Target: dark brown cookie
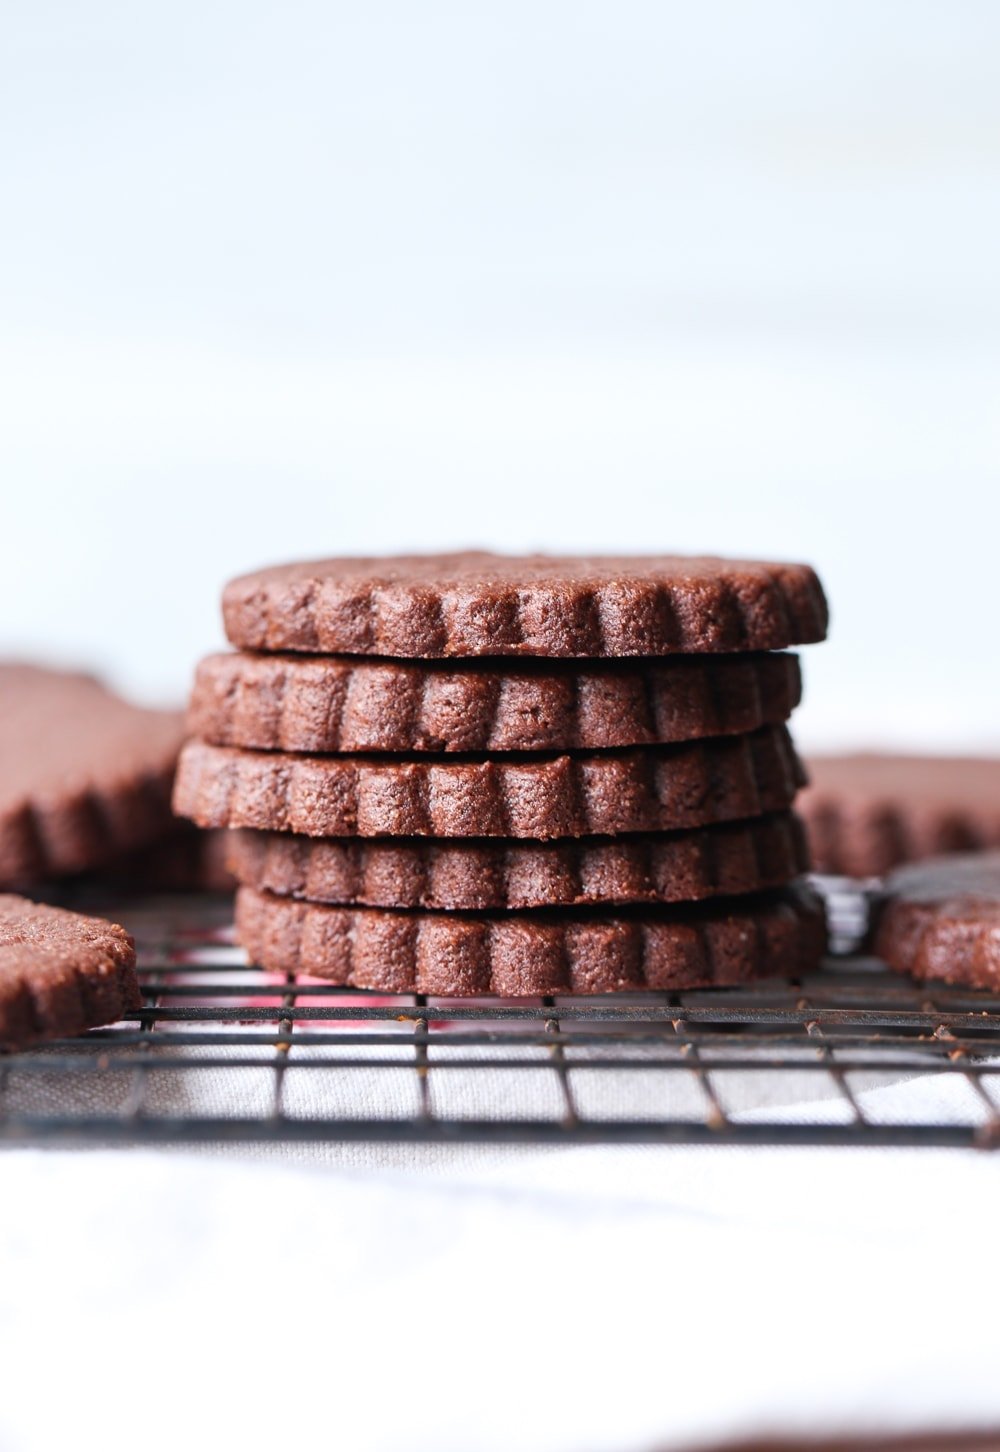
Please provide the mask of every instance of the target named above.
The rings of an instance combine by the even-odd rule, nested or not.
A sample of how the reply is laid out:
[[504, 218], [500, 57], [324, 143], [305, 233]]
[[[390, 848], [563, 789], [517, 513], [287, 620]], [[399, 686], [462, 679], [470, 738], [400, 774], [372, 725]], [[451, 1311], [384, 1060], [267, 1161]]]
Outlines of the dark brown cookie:
[[799, 800], [816, 871], [859, 877], [879, 876], [898, 864], [947, 853], [1000, 845], [1000, 759], [925, 757], [898, 755], [861, 754], [844, 756], [815, 756], [808, 763], [810, 785]]
[[189, 824], [175, 820], [174, 829], [170, 835], [148, 847], [128, 854], [99, 870], [101, 882], [131, 892], [170, 893], [233, 892], [237, 882], [227, 867], [228, 833], [220, 831], [203, 831]]
[[587, 557], [503, 556], [478, 551], [438, 555], [339, 559], [298, 563], [266, 569], [232, 581], [224, 591], [223, 610], [228, 639], [244, 649], [393, 656], [408, 658], [464, 656], [653, 656], [684, 652], [736, 652], [780, 649], [825, 638], [828, 611], [820, 583], [810, 566], [676, 556]]
[[228, 865], [228, 831], [200, 831], [200, 843], [196, 858], [197, 868], [194, 880], [196, 887], [202, 891], [222, 893], [235, 891], [237, 882]]
[[154, 840], [171, 828], [170, 789], [185, 727], [181, 713], [143, 709], [124, 702], [91, 677], [23, 665], [0, 665], [0, 886], [17, 886], [48, 877], [98, 867], [122, 852]]
[[77, 1034], [89, 1028], [110, 1023], [141, 1007], [141, 996], [135, 970], [135, 947], [129, 934], [119, 925], [4, 894], [0, 896], [0, 1048], [20, 1048], [47, 1039]]
[[191, 733], [213, 744], [301, 752], [491, 751], [597, 749], [672, 742], [741, 733], [786, 720], [801, 700], [801, 679], [797, 656], [782, 654], [708, 658], [688, 657], [638, 663], [524, 662], [507, 671], [477, 662], [414, 665], [396, 661], [240, 653], [207, 657], [198, 667], [189, 716]]
[[439, 996], [583, 994], [732, 985], [759, 976], [795, 977], [816, 967], [825, 947], [825, 921], [819, 897], [800, 885], [776, 894], [724, 904], [618, 911], [612, 915], [562, 911], [529, 913], [455, 914], [334, 907], [278, 897], [244, 887], [237, 892], [237, 936], [253, 960], [270, 971], [309, 974], [350, 986], [389, 993], [418, 992]]
[[887, 879], [884, 895], [875, 908], [874, 952], [892, 967], [920, 979], [932, 978], [979, 988], [1000, 989], [1000, 850], [941, 858], [900, 868]]
[[337, 905], [461, 910], [696, 901], [717, 896], [734, 896], [783, 885], [808, 868], [804, 834], [794, 814], [782, 813], [747, 821], [662, 836], [640, 836], [548, 842], [320, 839], [287, 834], [240, 831], [230, 834], [229, 863], [240, 883], [277, 894]]
[[323, 837], [365, 836], [522, 837], [541, 839], [677, 829], [752, 816], [788, 807], [804, 778], [785, 727], [768, 727], [750, 735], [670, 747], [638, 748], [623, 752], [575, 756], [387, 760], [379, 757], [293, 756], [188, 742], [180, 759], [174, 797], [175, 811], [205, 827], [245, 827]]

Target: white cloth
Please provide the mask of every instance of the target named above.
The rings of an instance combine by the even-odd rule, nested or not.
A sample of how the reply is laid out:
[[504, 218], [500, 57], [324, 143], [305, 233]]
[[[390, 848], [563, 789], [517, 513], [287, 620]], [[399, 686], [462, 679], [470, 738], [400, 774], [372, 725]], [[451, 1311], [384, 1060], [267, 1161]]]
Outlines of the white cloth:
[[[697, 1445], [714, 1437], [770, 1428], [818, 1430], [1000, 1423], [1000, 1388], [989, 1318], [998, 1279], [992, 1256], [1000, 1161], [979, 1152], [594, 1148], [543, 1150], [351, 1145], [200, 1152], [12, 1151], [0, 1158], [0, 1367], [0, 1445], [8, 1452], [50, 1448], [205, 1445], [271, 1449], [301, 1440], [366, 1452], [625, 1452]], [[861, 1092], [865, 1112], [876, 1118], [977, 1120], [984, 1108], [959, 1076], [891, 1082]], [[791, 1106], [790, 1116], [842, 1115], [831, 1097]]]

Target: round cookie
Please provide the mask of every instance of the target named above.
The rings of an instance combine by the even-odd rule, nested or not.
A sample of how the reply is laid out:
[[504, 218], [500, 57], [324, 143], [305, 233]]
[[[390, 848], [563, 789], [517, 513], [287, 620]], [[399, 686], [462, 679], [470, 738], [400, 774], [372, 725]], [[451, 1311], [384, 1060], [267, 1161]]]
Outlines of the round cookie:
[[791, 812], [664, 836], [537, 842], [499, 842], [327, 839], [249, 831], [230, 833], [228, 865], [241, 883], [276, 894], [329, 904], [446, 910], [479, 910], [638, 903], [691, 902], [718, 896], [733, 896], [780, 886], [808, 869], [802, 826]]
[[455, 914], [333, 907], [284, 898], [244, 887], [237, 892], [237, 937], [253, 960], [273, 972], [310, 974], [342, 985], [388, 993], [418, 992], [438, 996], [585, 994], [651, 990], [679, 990], [738, 984], [758, 976], [796, 977], [817, 967], [825, 946], [825, 922], [820, 898], [808, 888], [798, 886], [773, 895], [741, 902], [594, 914], [542, 910], [535, 913]]
[[873, 951], [894, 969], [921, 979], [937, 979], [982, 989], [1000, 990], [1000, 851], [951, 856], [902, 867], [887, 879], [884, 894], [876, 908]]
[[608, 657], [773, 650], [824, 639], [828, 622], [827, 601], [810, 566], [677, 556], [524, 557], [465, 552], [437, 555], [332, 559], [273, 567], [233, 580], [223, 592], [223, 613], [228, 640], [243, 649], [426, 658], [460, 656]]
[[153, 841], [171, 829], [170, 789], [185, 727], [181, 713], [138, 708], [114, 695], [93, 677], [18, 664], [0, 664], [0, 887], [11, 887], [104, 865], [119, 854]]
[[797, 803], [806, 825], [816, 871], [858, 877], [880, 876], [899, 864], [947, 853], [1000, 845], [1000, 759], [928, 757], [903, 755], [859, 754], [843, 756], [814, 756], [807, 762], [810, 784]]
[[213, 744], [308, 753], [429, 751], [438, 752], [599, 749], [681, 741], [741, 733], [786, 720], [802, 698], [798, 657], [782, 654], [711, 658], [689, 657], [643, 662], [524, 662], [506, 671], [482, 662], [414, 665], [399, 661], [234, 653], [209, 656], [198, 666], [188, 719], [192, 734]]
[[767, 727], [753, 734], [689, 744], [592, 755], [518, 758], [391, 760], [376, 757], [294, 756], [188, 742], [180, 758], [174, 796], [175, 811], [204, 827], [245, 827], [323, 837], [363, 836], [506, 837], [542, 839], [678, 829], [753, 816], [788, 807], [804, 777], [785, 727]]
[[0, 1048], [22, 1048], [46, 1039], [78, 1034], [86, 1029], [117, 1021], [123, 1014], [141, 1008], [141, 995], [135, 972], [135, 952], [132, 937], [121, 927], [106, 921], [39, 904], [11, 894], [0, 894]]

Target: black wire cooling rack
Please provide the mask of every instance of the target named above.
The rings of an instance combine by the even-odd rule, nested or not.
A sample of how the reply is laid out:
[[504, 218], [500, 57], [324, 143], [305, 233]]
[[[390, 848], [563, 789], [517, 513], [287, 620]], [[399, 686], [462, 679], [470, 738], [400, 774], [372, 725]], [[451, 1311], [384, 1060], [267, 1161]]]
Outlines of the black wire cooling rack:
[[[657, 1143], [982, 1146], [1000, 1145], [1000, 999], [941, 986], [915, 985], [860, 958], [831, 958], [822, 971], [796, 984], [765, 982], [741, 990], [506, 1001], [382, 997], [253, 970], [232, 942], [230, 900], [201, 896], [85, 904], [125, 921], [136, 936], [145, 1007], [117, 1026], [0, 1059], [0, 1143], [91, 1143], [357, 1141], [520, 1143]], [[918, 1119], [894, 1109], [893, 1086], [920, 1075], [946, 1082], [948, 1108]], [[840, 935], [851, 935], [860, 901], [849, 895], [833, 905]]]

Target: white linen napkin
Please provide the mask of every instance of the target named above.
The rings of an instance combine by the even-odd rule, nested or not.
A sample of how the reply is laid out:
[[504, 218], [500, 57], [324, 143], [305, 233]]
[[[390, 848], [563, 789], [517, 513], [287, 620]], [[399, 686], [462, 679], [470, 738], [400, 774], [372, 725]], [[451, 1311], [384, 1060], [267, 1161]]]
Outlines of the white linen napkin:
[[[691, 1446], [760, 1429], [817, 1430], [1000, 1424], [1000, 1387], [990, 1326], [998, 1276], [992, 1260], [1000, 1161], [982, 1152], [650, 1148], [498, 1149], [360, 1144], [184, 1152], [11, 1150], [0, 1159], [0, 1359], [7, 1393], [0, 1400], [0, 1447], [16, 1452], [60, 1446], [165, 1448], [222, 1438], [227, 1446], [270, 1449], [299, 1440], [369, 1452], [623, 1452]], [[860, 1091], [862, 1110], [873, 1119], [955, 1118], [973, 1123], [983, 1108], [961, 1077], [918, 1077]], [[790, 1115], [840, 1114], [832, 1095], [789, 1107]]]

